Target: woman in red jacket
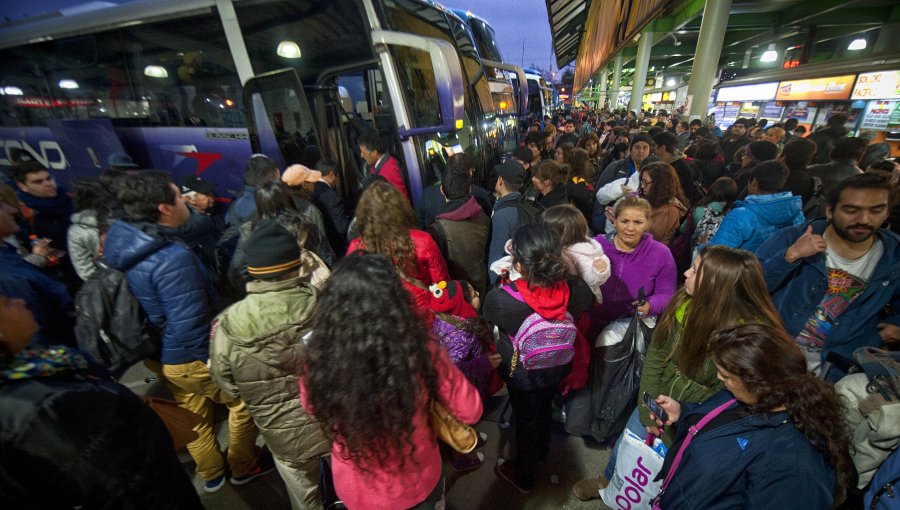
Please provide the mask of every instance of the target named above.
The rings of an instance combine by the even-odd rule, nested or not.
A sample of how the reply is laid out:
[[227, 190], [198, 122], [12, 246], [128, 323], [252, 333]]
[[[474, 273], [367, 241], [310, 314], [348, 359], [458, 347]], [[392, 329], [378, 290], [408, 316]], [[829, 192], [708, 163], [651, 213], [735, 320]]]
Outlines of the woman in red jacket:
[[415, 229], [416, 221], [415, 214], [409, 203], [393, 185], [384, 181], [376, 181], [369, 185], [361, 197], [356, 210], [356, 220], [360, 236], [351, 241], [348, 250], [348, 254], [358, 250], [384, 254], [394, 263], [404, 280], [403, 284], [414, 300], [416, 307], [422, 311], [428, 310], [431, 303], [431, 294], [427, 287], [435, 283], [450, 280], [448, 269], [438, 247], [430, 235], [423, 231]]
[[311, 320], [311, 333], [305, 336], [307, 361], [300, 374], [301, 401], [306, 409], [319, 420], [332, 442], [332, 469], [336, 493], [349, 509], [383, 510], [443, 508], [444, 484], [441, 475], [442, 463], [435, 436], [429, 422], [431, 402], [439, 401], [459, 420], [473, 425], [482, 414], [482, 403], [477, 391], [453, 364], [446, 353], [429, 334], [429, 328], [415, 315], [391, 261], [382, 255], [347, 256], [337, 264], [319, 299]]

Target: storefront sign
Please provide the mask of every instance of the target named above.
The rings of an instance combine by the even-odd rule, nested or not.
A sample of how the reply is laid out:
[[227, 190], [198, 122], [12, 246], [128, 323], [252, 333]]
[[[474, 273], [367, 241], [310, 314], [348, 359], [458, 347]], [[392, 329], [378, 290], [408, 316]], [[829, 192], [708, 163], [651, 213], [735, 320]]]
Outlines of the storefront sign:
[[859, 127], [861, 128], [877, 130], [886, 130], [888, 126], [891, 116], [898, 102], [887, 100], [876, 100], [868, 103], [863, 119]]
[[847, 100], [850, 96], [856, 75], [839, 76], [805, 80], [787, 81], [780, 82], [775, 99], [791, 101], [824, 100]]
[[763, 101], [775, 99], [776, 90], [778, 86], [778, 82], [769, 82], [766, 83], [719, 88], [716, 98], [716, 102], [741, 101]]
[[752, 103], [742, 103], [739, 110], [739, 115], [742, 117], [756, 118], [759, 112], [759, 106]]
[[808, 107], [806, 103], [801, 103], [795, 106], [789, 106], [785, 118], [796, 118], [801, 123], [811, 123], [814, 119], [818, 109], [814, 107]]
[[880, 71], [860, 74], [857, 80], [852, 94], [851, 99], [862, 99], [866, 100], [879, 99], [900, 99], [900, 70], [893, 70], [891, 71]]

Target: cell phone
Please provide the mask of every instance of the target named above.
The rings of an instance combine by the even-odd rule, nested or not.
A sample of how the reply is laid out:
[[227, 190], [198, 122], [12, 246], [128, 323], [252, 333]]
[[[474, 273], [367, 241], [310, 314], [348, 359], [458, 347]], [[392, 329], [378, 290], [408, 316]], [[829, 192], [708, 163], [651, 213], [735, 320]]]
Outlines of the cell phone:
[[644, 392], [642, 396], [642, 401], [643, 405], [649, 409], [658, 419], [664, 422], [668, 421], [668, 417], [667, 413], [648, 393]]

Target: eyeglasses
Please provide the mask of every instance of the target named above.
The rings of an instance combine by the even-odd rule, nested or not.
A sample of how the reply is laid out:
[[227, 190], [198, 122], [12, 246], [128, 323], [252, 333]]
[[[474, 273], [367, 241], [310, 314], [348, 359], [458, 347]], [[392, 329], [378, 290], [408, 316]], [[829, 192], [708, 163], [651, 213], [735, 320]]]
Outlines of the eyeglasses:
[[642, 186], [648, 186], [652, 184], [652, 180], [647, 180], [642, 179], [641, 178], [640, 183]]

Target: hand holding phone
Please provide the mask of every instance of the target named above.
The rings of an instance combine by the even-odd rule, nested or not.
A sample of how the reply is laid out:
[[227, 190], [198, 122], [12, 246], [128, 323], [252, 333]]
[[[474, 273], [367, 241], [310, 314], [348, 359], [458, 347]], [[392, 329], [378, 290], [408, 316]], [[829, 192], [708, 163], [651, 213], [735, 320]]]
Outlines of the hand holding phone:
[[642, 402], [644, 406], [648, 408], [650, 412], [654, 414], [656, 418], [664, 423], [668, 421], [668, 414], [648, 393], [644, 392], [642, 396]]

